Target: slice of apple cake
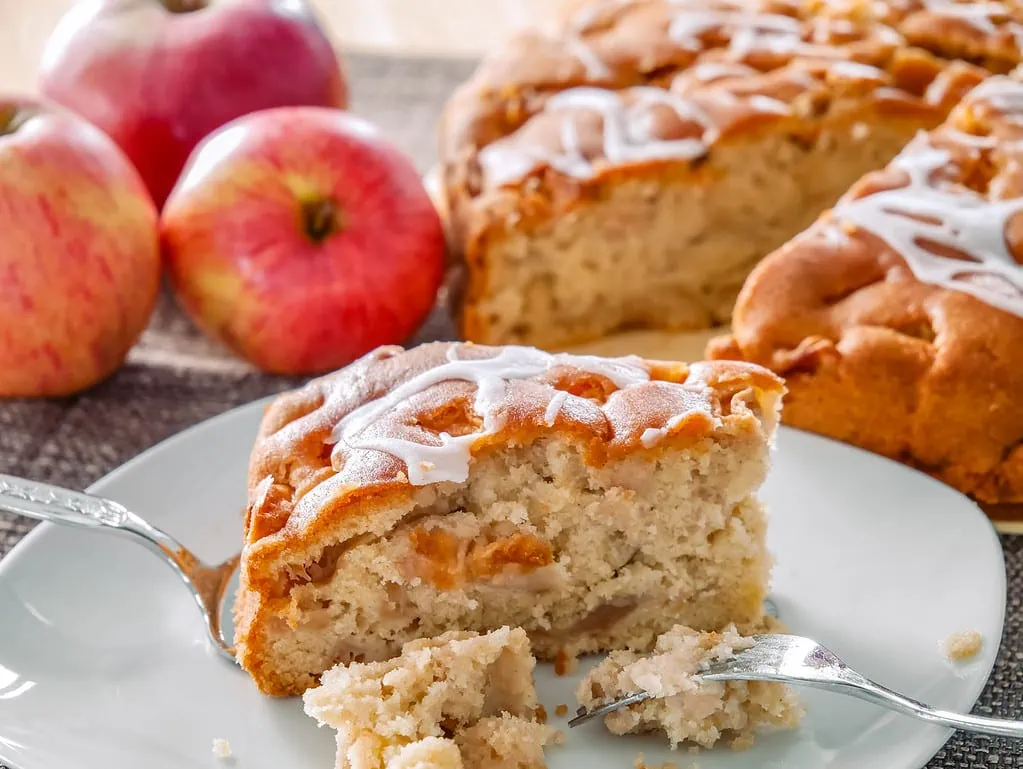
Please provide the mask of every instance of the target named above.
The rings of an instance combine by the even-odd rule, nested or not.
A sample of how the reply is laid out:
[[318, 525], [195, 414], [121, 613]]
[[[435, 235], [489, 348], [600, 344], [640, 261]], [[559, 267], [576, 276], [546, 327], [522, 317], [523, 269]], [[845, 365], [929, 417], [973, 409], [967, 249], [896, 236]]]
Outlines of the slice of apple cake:
[[436, 343], [412, 349], [382, 348], [344, 369], [279, 398], [267, 411], [253, 454], [236, 617], [238, 659], [264, 693], [295, 695], [316, 684], [318, 675], [340, 662], [384, 660], [397, 654], [405, 642], [454, 630], [486, 631], [508, 625], [525, 629], [539, 658], [623, 648], [650, 649], [657, 635], [679, 621], [702, 630], [759, 623], [769, 571], [764, 514], [754, 494], [763, 479], [783, 388], [778, 378], [756, 365], [729, 362], [692, 364], [549, 354], [532, 348]]

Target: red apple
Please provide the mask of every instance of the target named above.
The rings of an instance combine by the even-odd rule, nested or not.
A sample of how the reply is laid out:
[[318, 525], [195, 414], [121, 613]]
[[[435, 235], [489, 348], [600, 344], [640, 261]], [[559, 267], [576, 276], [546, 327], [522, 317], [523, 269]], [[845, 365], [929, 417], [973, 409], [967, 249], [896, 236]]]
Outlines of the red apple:
[[321, 107], [268, 109], [236, 120], [200, 144], [167, 202], [160, 222], [165, 263], [182, 304], [198, 325], [262, 369], [274, 373], [313, 374], [338, 368], [380, 345], [405, 341], [430, 311], [443, 275], [445, 243], [441, 222], [412, 163], [365, 122], [343, 112]]
[[176, 181], [192, 149], [210, 132], [237, 117], [264, 108], [293, 105], [346, 106], [347, 88], [337, 57], [304, 0], [81, 0], [63, 17], [46, 46], [39, 85], [44, 95], [80, 113], [113, 137], [140, 171], [157, 205], [161, 206]]
[[117, 368], [148, 322], [158, 292], [160, 269], [157, 212], [133, 166], [111, 140], [88, 122], [58, 107], [31, 101], [0, 98], [0, 362], [0, 396], [59, 396], [79, 391], [105, 378]]

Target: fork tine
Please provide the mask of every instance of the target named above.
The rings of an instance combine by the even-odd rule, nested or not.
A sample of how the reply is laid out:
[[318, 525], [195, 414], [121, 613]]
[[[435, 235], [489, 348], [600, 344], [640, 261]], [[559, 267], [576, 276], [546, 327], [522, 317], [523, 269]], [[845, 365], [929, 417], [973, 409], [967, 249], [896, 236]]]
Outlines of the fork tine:
[[577, 726], [590, 720], [607, 714], [616, 710], [653, 698], [654, 696], [644, 690], [608, 703], [587, 712], [581, 708], [577, 716], [568, 722], [570, 728]]
[[[816, 672], [819, 664], [844, 666], [832, 653], [812, 640], [804, 637], [786, 634], [765, 634], [750, 636], [752, 645], [735, 653], [726, 659], [714, 662], [694, 674], [694, 678], [706, 681], [751, 680], [794, 682], [807, 682], [808, 678], [803, 672]], [[573, 727], [592, 719], [654, 697], [646, 692], [639, 692], [605, 704], [588, 712], [581, 709], [577, 717], [568, 722]]]

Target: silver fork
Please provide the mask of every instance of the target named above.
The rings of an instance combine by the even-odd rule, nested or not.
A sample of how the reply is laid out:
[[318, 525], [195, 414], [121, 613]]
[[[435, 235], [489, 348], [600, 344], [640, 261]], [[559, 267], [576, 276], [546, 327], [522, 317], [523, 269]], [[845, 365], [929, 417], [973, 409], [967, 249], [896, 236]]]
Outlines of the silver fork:
[[56, 486], [0, 474], [0, 511], [63, 525], [118, 534], [140, 543], [159, 556], [175, 571], [190, 591], [202, 615], [208, 637], [221, 656], [236, 664], [234, 649], [225, 638], [221, 618], [226, 591], [239, 562], [239, 556], [235, 555], [218, 565], [207, 565], [169, 535], [148, 523], [119, 503], [109, 499]]
[[[1023, 722], [962, 714], [936, 709], [877, 684], [849, 667], [832, 651], [808, 638], [784, 634], [752, 635], [753, 645], [736, 653], [728, 659], [712, 663], [696, 675], [702, 681], [772, 681], [833, 691], [849, 695], [922, 720], [949, 728], [989, 735], [1023, 738]], [[654, 698], [651, 694], [642, 691], [621, 698], [587, 712], [581, 707], [578, 715], [568, 723], [572, 727], [619, 709]]]

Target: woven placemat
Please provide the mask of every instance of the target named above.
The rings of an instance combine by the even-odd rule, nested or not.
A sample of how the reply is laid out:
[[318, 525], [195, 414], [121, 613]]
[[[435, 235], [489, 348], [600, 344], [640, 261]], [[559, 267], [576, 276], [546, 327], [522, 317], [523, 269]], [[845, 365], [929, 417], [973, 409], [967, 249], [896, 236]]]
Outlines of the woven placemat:
[[[164, 297], [148, 331], [123, 368], [108, 381], [83, 394], [59, 401], [0, 401], [0, 471], [81, 489], [148, 447], [189, 426], [238, 405], [299, 384], [298, 380], [263, 375], [236, 361], [200, 336], [180, 315], [170, 300]], [[445, 98], [472, 69], [470, 62], [354, 56], [348, 59], [353, 89], [353, 110], [377, 124], [412, 157], [422, 173], [429, 169], [434, 157], [434, 126]], [[975, 712], [987, 715], [1023, 716], [1023, 606], [1023, 538], [1003, 536], [1009, 589], [1006, 625], [996, 668]], [[1006, 740], [989, 740], [955, 735], [928, 766], [949, 769], [986, 766], [1023, 767], [1023, 747]], [[32, 527], [32, 523], [0, 515], [0, 558]], [[414, 341], [452, 338], [452, 330], [445, 313], [437, 310]]]

